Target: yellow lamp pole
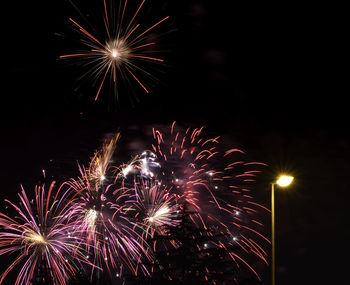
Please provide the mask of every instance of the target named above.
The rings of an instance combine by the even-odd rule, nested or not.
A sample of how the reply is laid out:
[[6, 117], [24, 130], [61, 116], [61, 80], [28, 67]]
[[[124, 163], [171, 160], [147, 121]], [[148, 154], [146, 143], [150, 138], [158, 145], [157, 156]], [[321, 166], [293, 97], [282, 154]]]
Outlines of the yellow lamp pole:
[[271, 267], [272, 265], [272, 285], [275, 285], [275, 220], [274, 201], [274, 187], [275, 183], [272, 183], [271, 186], [271, 228], [272, 237], [271, 240], [272, 251], [271, 255], [272, 261]]
[[274, 192], [275, 184], [276, 184], [282, 187], [286, 187], [291, 184], [294, 178], [291, 176], [285, 175], [281, 175], [276, 182], [271, 183], [271, 235], [272, 235], [271, 239], [271, 243], [272, 249], [271, 255], [272, 263], [271, 261], [272, 271], [272, 285], [275, 285], [275, 221]]

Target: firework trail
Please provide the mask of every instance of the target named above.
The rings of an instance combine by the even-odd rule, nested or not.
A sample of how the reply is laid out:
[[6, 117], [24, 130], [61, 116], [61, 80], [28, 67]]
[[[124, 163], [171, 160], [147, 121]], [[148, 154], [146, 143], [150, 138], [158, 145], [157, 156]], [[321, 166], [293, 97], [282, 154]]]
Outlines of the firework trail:
[[[124, 187], [118, 188], [112, 183], [108, 184], [108, 178], [107, 173], [111, 163], [112, 156], [114, 151], [120, 134], [118, 132], [111, 140], [102, 147], [100, 151], [96, 152], [87, 169], [79, 166], [81, 176], [77, 179], [72, 179], [66, 183], [76, 194], [79, 198], [74, 203], [73, 209], [70, 217], [76, 228], [75, 232], [79, 233], [80, 238], [87, 241], [87, 245], [85, 249], [89, 257], [91, 256], [92, 263], [98, 265], [98, 268], [103, 268], [110, 272], [117, 271], [120, 276], [125, 266], [132, 274], [137, 274], [139, 268], [145, 269], [140, 261], [144, 256], [148, 257], [150, 253], [147, 248], [147, 243], [143, 242], [141, 238], [134, 229], [135, 224], [128, 217], [128, 207], [126, 202], [132, 194], [130, 189]], [[91, 278], [93, 277], [95, 267], [92, 267]]]
[[[69, 19], [77, 30], [83, 36], [81, 43], [85, 45], [85, 49], [76, 53], [61, 55], [59, 59], [78, 59], [81, 64], [88, 68], [86, 75], [90, 75], [100, 82], [95, 98], [97, 100], [104, 85], [106, 80], [110, 80], [114, 86], [115, 94], [118, 95], [117, 89], [120, 84], [121, 79], [128, 82], [131, 86], [135, 83], [143, 89], [147, 93], [149, 93], [149, 89], [144, 81], [155, 80], [154, 76], [147, 70], [147, 66], [158, 63], [161, 64], [164, 60], [152, 54], [157, 43], [149, 32], [154, 30], [161, 24], [169, 18], [168, 16], [160, 19], [156, 22], [149, 26], [144, 27], [137, 21], [144, 5], [146, 1], [142, 0], [139, 5], [136, 11], [129, 18], [127, 1], [120, 1], [118, 10], [115, 6], [115, 0], [103, 0], [104, 10], [105, 35], [93, 35], [76, 21], [71, 18]], [[118, 15], [116, 20], [114, 14]]]
[[120, 135], [118, 131], [112, 138], [111, 138], [109, 142], [104, 144], [100, 150], [96, 152], [94, 156], [91, 160], [89, 167], [87, 170], [80, 168], [80, 171], [85, 179], [88, 189], [94, 192], [99, 192], [102, 188], [101, 186], [106, 178], [107, 180], [106, 174], [116, 147], [116, 145]]
[[[0, 255], [14, 253], [18, 254], [12, 264], [0, 275], [0, 284], [2, 284], [9, 272], [15, 268], [20, 268], [15, 284], [31, 284], [31, 281], [36, 278], [51, 278], [54, 284], [66, 284], [70, 277], [74, 275], [77, 271], [77, 266], [83, 263], [89, 263], [85, 258], [81, 249], [77, 246], [77, 242], [84, 245], [84, 241], [80, 240], [76, 237], [70, 236], [69, 233], [73, 229], [73, 225], [67, 222], [67, 219], [70, 214], [70, 209], [71, 203], [67, 201], [70, 191], [62, 192], [61, 188], [54, 192], [54, 181], [50, 186], [46, 193], [44, 186], [35, 186], [35, 201], [30, 201], [24, 189], [18, 194], [20, 199], [20, 207], [6, 200], [17, 212], [16, 216], [12, 218], [3, 213], [0, 213]], [[41, 274], [37, 271], [40, 266], [48, 267], [49, 276], [40, 277], [35, 275]]]

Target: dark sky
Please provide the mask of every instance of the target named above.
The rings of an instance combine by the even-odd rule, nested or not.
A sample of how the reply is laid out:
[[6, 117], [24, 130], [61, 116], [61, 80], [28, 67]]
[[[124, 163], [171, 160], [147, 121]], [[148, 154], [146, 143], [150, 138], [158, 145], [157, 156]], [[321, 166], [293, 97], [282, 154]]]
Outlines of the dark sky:
[[[279, 284], [345, 284], [346, 274], [343, 258], [349, 233], [345, 225], [345, 203], [349, 186], [347, 179], [350, 148], [349, 139], [347, 93], [343, 87], [344, 76], [342, 72], [343, 48], [342, 19], [336, 8], [287, 4], [242, 4], [238, 1], [148, 1], [153, 7], [152, 17], [170, 15], [170, 21], [159, 29], [164, 35], [163, 48], [166, 65], [150, 95], [134, 88], [141, 101], [133, 107], [127, 99], [128, 93], [123, 94], [119, 109], [110, 112], [104, 102], [91, 102], [97, 89], [84, 82], [81, 87], [77, 79], [80, 67], [67, 65], [57, 60], [59, 55], [70, 52], [74, 44], [69, 40], [76, 35], [71, 29], [68, 18], [73, 16], [79, 19], [78, 13], [67, 0], [33, 1], [18, 0], [7, 3], [2, 8], [2, 13], [11, 17], [2, 17], [2, 80], [1, 125], [1, 145], [2, 155], [1, 172], [2, 189], [0, 198], [14, 198], [20, 182], [29, 187], [41, 179], [41, 169], [51, 168], [49, 160], [59, 161], [57, 168], [67, 176], [74, 172], [76, 160], [85, 161], [99, 145], [105, 134], [118, 128], [126, 132], [132, 127], [144, 128], [153, 124], [169, 124], [174, 120], [196, 126], [205, 125], [209, 132], [228, 136], [250, 154], [252, 158], [269, 164], [257, 194], [266, 206], [269, 202], [269, 179], [280, 170], [289, 170], [295, 173], [296, 184], [287, 191], [276, 193], [277, 260]], [[91, 12], [90, 1], [75, 1], [83, 14]], [[238, 2], [229, 7], [228, 2]]]

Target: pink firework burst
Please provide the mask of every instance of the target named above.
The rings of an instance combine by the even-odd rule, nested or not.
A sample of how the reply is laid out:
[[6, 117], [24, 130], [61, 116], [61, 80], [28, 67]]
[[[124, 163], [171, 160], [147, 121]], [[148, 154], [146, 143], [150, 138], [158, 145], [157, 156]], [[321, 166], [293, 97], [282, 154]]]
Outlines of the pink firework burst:
[[162, 132], [157, 129], [153, 129], [153, 137], [155, 141], [152, 145], [153, 152], [156, 157], [155, 161], [160, 164], [154, 175], [161, 184], [165, 184], [178, 198], [178, 203], [188, 205], [189, 210], [193, 212], [191, 216], [192, 222], [199, 227], [206, 229], [215, 226], [222, 235], [226, 237], [225, 242], [220, 241], [220, 247], [232, 248], [232, 246], [238, 247], [241, 253], [235, 252], [229, 253], [238, 266], [241, 262], [260, 278], [257, 273], [247, 260], [253, 255], [267, 264], [267, 253], [265, 247], [271, 242], [260, 232], [265, 228], [259, 218], [267, 214], [265, 207], [255, 202], [251, 189], [259, 172], [259, 167], [267, 165], [259, 162], [246, 161], [244, 151], [236, 148], [224, 148], [219, 136], [212, 138], [204, 138], [203, 133], [203, 127], [199, 128], [182, 130], [174, 122], [169, 130]]
[[[155, 81], [155, 77], [146, 69], [151, 65], [163, 63], [163, 59], [154, 54], [157, 44], [154, 37], [150, 33], [154, 31], [159, 25], [166, 21], [169, 17], [164, 17], [152, 24], [144, 27], [137, 21], [146, 1], [142, 0], [134, 13], [129, 16], [128, 9], [127, 0], [119, 2], [119, 10], [115, 6], [115, 0], [103, 0], [105, 32], [100, 34], [94, 35], [75, 20], [71, 18], [69, 19], [74, 26], [83, 37], [81, 42], [86, 46], [84, 50], [74, 53], [61, 55], [59, 59], [78, 59], [81, 64], [89, 68], [86, 74], [94, 77], [99, 86], [95, 98], [95, 102], [99, 97], [100, 93], [107, 79], [114, 84], [115, 95], [118, 94], [117, 90], [121, 80], [126, 81], [132, 86], [135, 84], [142, 88], [146, 93], [150, 93], [146, 81]], [[117, 18], [114, 17], [117, 13]]]
[[[47, 193], [44, 186], [35, 186], [35, 201], [30, 201], [24, 189], [19, 193], [20, 207], [6, 200], [16, 211], [16, 215], [13, 219], [4, 213], [0, 213], [0, 255], [14, 253], [18, 254], [16, 258], [0, 277], [0, 285], [4, 282], [5, 278], [11, 270], [18, 268], [19, 272], [16, 279], [15, 284], [31, 284], [32, 279], [40, 279], [40, 281], [52, 282], [55, 284], [66, 284], [70, 277], [76, 274], [78, 263], [89, 263], [85, 258], [82, 250], [77, 243], [84, 244], [84, 241], [80, 240], [69, 235], [73, 228], [73, 224], [68, 222], [71, 204], [69, 196], [69, 191], [62, 192], [61, 187], [56, 191], [54, 191], [54, 181], [49, 187]], [[39, 267], [48, 269], [46, 276], [40, 276], [40, 272]]]

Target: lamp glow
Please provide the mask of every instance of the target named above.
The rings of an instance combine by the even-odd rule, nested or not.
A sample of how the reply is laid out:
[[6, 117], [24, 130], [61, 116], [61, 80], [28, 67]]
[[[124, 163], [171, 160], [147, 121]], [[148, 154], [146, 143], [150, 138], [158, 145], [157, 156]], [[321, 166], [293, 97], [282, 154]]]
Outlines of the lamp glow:
[[279, 186], [284, 187], [285, 187], [291, 184], [294, 178], [293, 176], [283, 175], [281, 175], [276, 182]]

